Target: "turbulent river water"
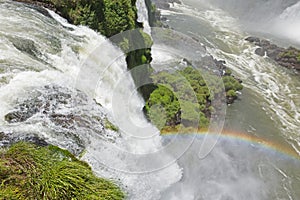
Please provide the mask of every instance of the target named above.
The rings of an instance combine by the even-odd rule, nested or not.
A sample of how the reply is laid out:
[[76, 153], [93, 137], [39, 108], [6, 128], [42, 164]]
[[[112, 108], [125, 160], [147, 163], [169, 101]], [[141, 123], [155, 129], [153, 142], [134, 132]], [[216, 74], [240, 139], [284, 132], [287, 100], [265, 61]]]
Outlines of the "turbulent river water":
[[[254, 55], [255, 47], [243, 40], [254, 29], [247, 23], [236, 19], [230, 12], [230, 6], [225, 11], [217, 8], [219, 1], [212, 1], [216, 6], [203, 5], [201, 1], [188, 0], [181, 4], [172, 4], [169, 10], [161, 10], [163, 16], [167, 17], [167, 23], [177, 31], [188, 36], [178, 34], [171, 41], [159, 40], [159, 30], [151, 30], [147, 24], [144, 31], [152, 34], [155, 42], [153, 50], [153, 68], [172, 63], [177, 63], [184, 57], [191, 59], [196, 55], [203, 55], [207, 51], [218, 59], [226, 60], [227, 65], [243, 82], [245, 87], [237, 102], [227, 108], [224, 134], [219, 137], [215, 135], [160, 136], [159, 131], [144, 118], [142, 111], [144, 102], [137, 92], [131, 75], [127, 72], [125, 58], [122, 51], [109, 42], [106, 38], [85, 27], [71, 25], [50, 10], [48, 15], [29, 6], [9, 1], [0, 0], [0, 133], [11, 140], [18, 140], [35, 136], [53, 144], [69, 150], [77, 155], [85, 149], [82, 159], [88, 162], [99, 176], [114, 179], [126, 192], [129, 199], [204, 200], [275, 199], [300, 199], [300, 166], [299, 155], [300, 147], [299, 126], [300, 122], [299, 75], [278, 66], [267, 59]], [[276, 15], [281, 19], [298, 24], [297, 4], [292, 2], [281, 4], [277, 1]], [[217, 142], [212, 151], [201, 160], [198, 155], [202, 144], [208, 136]], [[272, 36], [283, 44], [297, 44], [297, 38], [293, 34], [279, 33]], [[142, 1], [137, 1], [140, 22], [147, 20], [145, 5]], [[7, 122], [4, 116], [15, 111], [25, 120]], [[105, 127], [105, 122], [108, 118], [121, 129], [118, 133]], [[175, 43], [176, 37], [187, 38], [179, 44]], [[261, 35], [270, 34], [262, 31]], [[5, 145], [5, 140], [2, 140], [1, 145]], [[274, 21], [274, 27], [279, 26]]]

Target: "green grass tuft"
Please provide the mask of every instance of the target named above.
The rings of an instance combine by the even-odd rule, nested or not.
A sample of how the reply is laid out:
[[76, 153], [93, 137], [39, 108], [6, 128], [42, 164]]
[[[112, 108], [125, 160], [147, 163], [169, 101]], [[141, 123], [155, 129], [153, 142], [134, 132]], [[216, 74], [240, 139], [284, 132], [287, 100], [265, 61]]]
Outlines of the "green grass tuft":
[[0, 189], [0, 195], [1, 199], [37, 199], [52, 200], [56, 199], [73, 200], [80, 199], [115, 200], [123, 199], [124, 195], [118, 187], [110, 181], [96, 177], [87, 163], [80, 161], [67, 151], [54, 146], [40, 147], [22, 142], [14, 145], [7, 149], [1, 149], [0, 154], [0, 178], [1, 182]]

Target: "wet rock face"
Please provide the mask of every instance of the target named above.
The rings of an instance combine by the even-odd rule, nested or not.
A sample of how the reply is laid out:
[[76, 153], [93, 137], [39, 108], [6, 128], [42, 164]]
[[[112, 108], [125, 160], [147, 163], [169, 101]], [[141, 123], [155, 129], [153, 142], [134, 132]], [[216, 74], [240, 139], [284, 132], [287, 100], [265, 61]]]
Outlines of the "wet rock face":
[[255, 50], [255, 54], [262, 56], [267, 56], [276, 62], [280, 65], [287, 68], [294, 69], [300, 71], [300, 50], [297, 49], [292, 47], [287, 48], [283, 48], [271, 43], [270, 41], [262, 39], [255, 37], [247, 37], [246, 40], [260, 47]]
[[34, 115], [38, 113], [41, 113], [46, 115], [50, 115], [54, 113], [57, 108], [62, 105], [66, 105], [72, 102], [70, 102], [71, 98], [71, 95], [69, 94], [64, 93], [60, 91], [56, 87], [52, 87], [52, 88], [47, 86], [45, 89], [48, 90], [54, 89], [54, 92], [47, 93], [47, 92], [43, 94], [44, 93], [37, 92], [39, 93], [35, 96], [22, 102], [16, 106], [16, 110], [9, 113], [5, 115], [5, 120], [10, 123], [23, 122], [25, 121]]
[[32, 143], [39, 146], [48, 146], [49, 144], [43, 139], [34, 134], [30, 135], [20, 133], [16, 134], [14, 134], [10, 132], [0, 132], [0, 147], [6, 147], [21, 141], [24, 141]]
[[25, 53], [37, 59], [41, 56], [41, 54], [38, 50], [34, 42], [35, 41], [29, 40], [31, 39], [26, 39], [18, 37], [11, 37], [10, 40], [14, 46], [14, 47], [20, 51]]
[[15, 0], [13, 1], [25, 3], [27, 6], [36, 10], [42, 14], [48, 17], [52, 17], [51, 16], [45, 8], [51, 9], [52, 10], [56, 12], [57, 12], [57, 11], [53, 5], [49, 2], [45, 1], [45, 2], [34, 0]]
[[107, 120], [106, 116], [102, 107], [97, 104], [87, 96], [81, 92], [76, 90], [73, 90], [53, 85], [33, 90], [29, 95], [22, 100], [18, 100], [16, 103], [15, 109], [5, 115], [4, 118], [8, 122], [8, 126], [19, 127], [22, 131], [22, 126], [41, 124], [41, 133], [39, 130], [19, 133], [19, 131], [6, 131], [0, 130], [3, 132], [0, 136], [0, 145], [14, 143], [17, 141], [28, 141], [43, 145], [50, 143], [57, 146], [68, 149], [71, 152], [76, 155], [81, 153], [89, 142], [89, 138], [97, 137], [97, 138], [105, 140], [113, 141], [120, 135], [113, 131], [105, 129], [105, 120]]

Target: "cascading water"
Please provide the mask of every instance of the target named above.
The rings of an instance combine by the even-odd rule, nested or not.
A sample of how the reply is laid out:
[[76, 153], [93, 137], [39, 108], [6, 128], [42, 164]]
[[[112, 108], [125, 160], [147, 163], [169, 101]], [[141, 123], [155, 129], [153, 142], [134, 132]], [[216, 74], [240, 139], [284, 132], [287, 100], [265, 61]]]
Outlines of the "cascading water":
[[300, 44], [300, 13], [300, 2], [296, 3], [287, 8], [275, 19], [273, 31], [276, 32], [284, 37], [286, 37], [292, 40], [298, 42], [296, 43]]
[[[85, 149], [82, 159], [87, 161], [98, 175], [117, 180], [127, 193], [129, 199], [158, 199], [161, 191], [180, 179], [181, 171], [177, 164], [172, 164], [167, 167], [159, 165], [161, 160], [172, 161], [172, 157], [162, 152], [148, 160], [146, 154], [158, 151], [161, 147], [160, 137], [157, 129], [146, 121], [142, 113], [143, 101], [136, 91], [131, 75], [127, 71], [124, 55], [121, 50], [110, 43], [107, 39], [86, 27], [78, 27], [68, 24], [67, 21], [50, 11], [51, 17], [46, 16], [29, 6], [9, 1], [0, 1], [0, 53], [0, 87], [0, 113], [1, 137], [6, 138], [1, 144], [5, 145], [8, 140], [19, 140], [23, 138], [41, 143], [40, 139], [69, 150], [77, 155]], [[112, 120], [120, 129], [119, 133], [106, 128], [106, 120]], [[139, 175], [134, 173], [145, 172], [156, 169], [156, 167], [166, 167], [156, 172]], [[116, 109], [121, 111], [115, 114]]]
[[[226, 1], [216, 0], [203, 1], [199, 0], [205, 4], [210, 3], [228, 13], [240, 21], [244, 29], [248, 31], [255, 34], [259, 33], [275, 39], [279, 37], [277, 41], [281, 43], [286, 44], [286, 42], [281, 40], [291, 40], [291, 42], [295, 44], [300, 45], [299, 38], [300, 34], [299, 29], [299, 0], [268, 0], [264, 1], [260, 0], [245, 1], [235, 0], [228, 0]], [[184, 2], [188, 2], [188, 0]]]
[[150, 35], [151, 35], [151, 28], [149, 24], [148, 16], [148, 12], [145, 2], [145, 0], [137, 0], [136, 2], [136, 6], [138, 10], [138, 20], [137, 18], [138, 22], [144, 23], [143, 24], [144, 28], [144, 32], [145, 32]]

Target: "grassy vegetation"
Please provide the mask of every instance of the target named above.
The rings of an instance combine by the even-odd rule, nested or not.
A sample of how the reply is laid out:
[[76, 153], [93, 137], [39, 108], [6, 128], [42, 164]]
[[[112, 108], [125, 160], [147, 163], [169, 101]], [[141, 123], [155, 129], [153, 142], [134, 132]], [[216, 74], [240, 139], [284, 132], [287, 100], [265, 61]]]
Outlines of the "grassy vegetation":
[[110, 181], [94, 176], [88, 164], [77, 159], [73, 155], [67, 151], [54, 146], [40, 147], [30, 144], [21, 142], [14, 145], [7, 149], [0, 149], [0, 178], [1, 182], [0, 189], [0, 195], [1, 199], [20, 199], [29, 200], [36, 199], [53, 200], [57, 199], [72, 200], [92, 199], [103, 200], [116, 200], [123, 199], [124, 195], [119, 188]]
[[[221, 79], [217, 76], [213, 75], [208, 72], [201, 72], [191, 67], [187, 67], [174, 73], [166, 71], [162, 71], [152, 77], [155, 83], [158, 84], [158, 88], [153, 91], [146, 102], [145, 111], [148, 117], [158, 128], [163, 130], [168, 129], [173, 129], [179, 126], [180, 128], [195, 127], [196, 124], [198, 128], [203, 129], [207, 128], [209, 124], [209, 119], [213, 111], [217, 109], [212, 106], [211, 103], [213, 99], [219, 97], [223, 91], [223, 82], [224, 84], [227, 97], [236, 98], [236, 92], [242, 89], [243, 87], [238, 80], [231, 76], [231, 72], [227, 71], [225, 76]], [[206, 77], [207, 83], [202, 77]]]

